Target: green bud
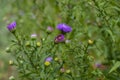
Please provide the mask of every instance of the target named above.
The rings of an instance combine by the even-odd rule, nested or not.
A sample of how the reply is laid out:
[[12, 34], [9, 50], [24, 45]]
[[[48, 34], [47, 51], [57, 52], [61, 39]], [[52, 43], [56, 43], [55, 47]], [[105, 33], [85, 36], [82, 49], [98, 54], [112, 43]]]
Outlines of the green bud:
[[91, 46], [94, 42], [93, 40], [88, 40], [88, 42]]
[[28, 40], [25, 45], [25, 46], [29, 47], [27, 46], [30, 46], [30, 42]]
[[66, 70], [67, 75], [68, 74], [72, 71], [68, 69], [69, 70]]
[[32, 40], [36, 40], [37, 36], [37, 34], [31, 34], [31, 38]]
[[7, 54], [8, 53], [10, 52], [10, 48], [8, 46], [6, 49]]
[[42, 43], [38, 42], [36, 43], [37, 47], [40, 47], [42, 45], [40, 44]]
[[23, 61], [21, 59], [20, 63], [23, 64]]
[[14, 76], [10, 76], [9, 79], [10, 80], [15, 80]]
[[13, 65], [14, 62], [11, 60], [9, 60], [9, 64], [12, 65]]
[[42, 41], [45, 41], [45, 38], [42, 38]]

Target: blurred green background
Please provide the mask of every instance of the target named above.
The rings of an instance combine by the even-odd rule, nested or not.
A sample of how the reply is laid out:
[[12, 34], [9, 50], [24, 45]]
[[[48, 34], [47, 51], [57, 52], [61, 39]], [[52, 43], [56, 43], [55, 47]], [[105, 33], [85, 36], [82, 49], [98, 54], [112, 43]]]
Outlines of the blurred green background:
[[15, 69], [8, 64], [10, 59], [11, 59], [11, 58], [10, 54], [6, 53], [5, 50], [8, 45], [10, 42], [9, 43], [11, 36], [9, 33], [9, 32], [6, 27], [8, 23], [12, 20], [14, 19], [9, 17], [10, 15], [11, 10], [12, 12], [11, 1], [9, 0], [0, 0], [0, 80], [8, 80], [9, 76], [14, 75]]
[[[12, 67], [8, 64], [12, 57], [11, 55], [5, 52], [6, 46], [7, 48], [10, 43], [11, 39], [14, 38], [7, 29], [6, 26], [13, 21], [17, 21], [17, 30], [21, 32], [21, 34], [29, 35], [32, 33], [36, 33], [42, 37], [46, 36], [45, 35], [46, 28], [51, 25], [55, 30], [55, 26], [59, 23], [63, 22], [71, 26], [72, 26], [73, 30], [69, 37], [70, 39], [72, 38], [80, 40], [80, 42], [86, 42], [90, 39], [97, 42], [96, 43], [95, 45], [90, 47], [89, 51], [99, 62], [99, 60], [103, 61], [106, 56], [110, 55], [110, 59], [116, 59], [116, 55], [119, 58], [120, 55], [116, 54], [112, 55], [112, 52], [113, 54], [115, 50], [119, 52], [120, 46], [120, 37], [119, 39], [120, 30], [119, 26], [120, 26], [120, 0], [96, 0], [99, 6], [102, 13], [99, 12], [96, 7], [92, 0], [0, 0], [0, 80], [8, 80], [8, 76], [15, 75], [16, 71], [15, 68]], [[110, 37], [114, 40], [115, 38], [116, 42], [117, 43], [112, 43], [110, 42], [111, 38]], [[108, 24], [112, 29], [112, 31], [107, 28]], [[109, 19], [107, 24], [105, 20], [105, 19]], [[110, 44], [116, 45], [115, 47]], [[102, 32], [107, 31], [104, 33]], [[114, 34], [110, 33], [113, 32]]]

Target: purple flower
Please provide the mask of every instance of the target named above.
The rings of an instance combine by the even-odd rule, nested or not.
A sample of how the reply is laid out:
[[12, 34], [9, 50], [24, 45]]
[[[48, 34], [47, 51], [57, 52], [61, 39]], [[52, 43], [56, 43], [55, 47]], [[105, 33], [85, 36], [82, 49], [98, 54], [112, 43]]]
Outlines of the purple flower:
[[57, 43], [62, 42], [66, 39], [65, 38], [63, 34], [61, 34], [56, 37], [54, 42]]
[[52, 57], [48, 57], [44, 60], [50, 62], [51, 62], [53, 58]]
[[16, 22], [15, 21], [11, 23], [7, 26], [7, 27], [9, 31], [14, 31], [16, 27]]
[[99, 68], [99, 66], [100, 68], [102, 64], [100, 63], [95, 63], [95, 67]]
[[57, 29], [62, 31], [63, 32], [67, 33], [72, 31], [72, 28], [69, 26], [63, 23], [57, 25]]
[[53, 31], [53, 28], [50, 26], [47, 27], [47, 32], [49, 33]]
[[34, 39], [36, 39], [37, 35], [34, 33], [35, 34], [31, 34], [31, 38]]

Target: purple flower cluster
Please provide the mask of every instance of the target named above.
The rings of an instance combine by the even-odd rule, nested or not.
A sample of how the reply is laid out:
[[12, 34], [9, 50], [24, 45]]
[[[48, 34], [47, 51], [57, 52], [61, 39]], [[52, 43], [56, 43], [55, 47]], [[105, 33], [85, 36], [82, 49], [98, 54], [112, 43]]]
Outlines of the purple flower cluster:
[[[60, 35], [56, 36], [54, 41], [55, 43], [64, 42], [65, 40], [65, 36], [64, 38], [65, 33], [68, 33], [72, 31], [72, 28], [71, 27], [64, 23], [61, 23], [57, 25], [57, 29], [61, 31], [62, 31], [63, 34], [58, 34]], [[7, 27], [9, 31], [13, 32], [15, 30], [16, 26], [16, 22], [15, 21], [11, 23], [7, 26]], [[49, 26], [48, 25], [47, 32], [52, 32], [53, 30], [53, 28]], [[32, 34], [31, 37], [32, 39], [36, 39], [37, 34], [36, 36], [36, 34]]]
[[16, 27], [16, 22], [15, 21], [11, 23], [7, 26], [7, 27], [9, 31], [14, 31]]
[[[59, 24], [58, 24], [56, 28], [64, 33], [68, 33], [72, 31], [72, 28], [66, 24], [62, 23], [61, 23]], [[54, 42], [57, 43], [66, 41], [65, 40], [65, 38], [63, 34], [60, 34], [56, 37], [55, 38]]]
[[72, 31], [72, 28], [69, 26], [63, 23], [57, 25], [57, 29], [63, 32], [67, 33]]

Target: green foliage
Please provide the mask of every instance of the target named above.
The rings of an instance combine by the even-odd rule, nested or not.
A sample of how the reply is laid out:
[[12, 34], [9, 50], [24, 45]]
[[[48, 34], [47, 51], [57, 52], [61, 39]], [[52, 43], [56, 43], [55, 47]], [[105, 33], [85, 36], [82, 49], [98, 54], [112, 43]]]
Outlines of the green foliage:
[[[74, 40], [70, 40], [72, 41], [68, 43], [54, 43], [54, 39], [49, 39], [54, 35], [50, 34], [47, 34], [47, 37], [43, 40], [42, 38], [39, 42], [41, 43], [41, 47], [40, 45], [37, 45], [38, 41], [36, 38], [32, 39], [30, 37], [22, 36], [19, 33], [18, 35], [17, 29], [13, 35], [15, 36], [16, 40], [13, 40], [12, 43], [13, 44], [10, 48], [10, 52], [12, 52], [14, 57], [15, 57], [15, 61], [13, 63], [17, 68], [20, 76], [22, 80], [26, 79], [33, 80], [52, 80], [56, 79], [61, 80], [65, 79], [66, 80], [72, 80], [81, 79], [81, 80], [90, 78], [91, 80], [96, 79], [99, 77], [103, 76], [102, 72], [100, 70], [94, 69], [93, 68], [91, 62], [93, 62], [93, 57], [89, 55], [87, 51], [89, 46], [91, 45], [87, 44], [80, 44], [79, 41]], [[48, 57], [52, 57], [54, 60], [50, 61], [52, 62], [46, 63], [45, 59]], [[58, 58], [57, 62], [56, 60], [55, 62], [55, 58]], [[60, 70], [64, 69], [63, 70], [63, 71]], [[75, 45], [74, 47], [72, 46]]]
[[[119, 74], [120, 46], [120, 36], [119, 38], [120, 30], [120, 14], [119, 16], [120, 10], [120, 1], [118, 0], [11, 0], [12, 8], [12, 12], [10, 13], [17, 22], [17, 28], [16, 32], [19, 33], [15, 36], [17, 40], [13, 40], [12, 55], [14, 52], [15, 61], [15, 65], [16, 65], [21, 77], [24, 78], [31, 80], [40, 80], [38, 79], [52, 80], [56, 79], [61, 80], [91, 80], [101, 79], [104, 80], [119, 80], [120, 76]], [[56, 25], [59, 23], [65, 23], [72, 27], [72, 32], [65, 35], [66, 39], [70, 40], [70, 43], [66, 43], [54, 44], [54, 38], [61, 33], [57, 30], [56, 29]], [[50, 56], [54, 58], [57, 57], [60, 59], [60, 63], [53, 60], [51, 64], [47, 68], [44, 64], [45, 58], [47, 57]], [[63, 67], [67, 68], [65, 69], [70, 69], [71, 73], [69, 74], [64, 73], [60, 73], [60, 69]], [[96, 69], [92, 66], [98, 61], [102, 62], [101, 63], [102, 67]], [[47, 33], [46, 30], [48, 26], [52, 26], [55, 30], [50, 34]], [[37, 40], [31, 40], [29, 36], [29, 35], [33, 33], [35, 33], [39, 36], [37, 36]], [[35, 46], [38, 40], [41, 44], [41, 46], [39, 47]], [[24, 45], [28, 42], [31, 45], [29, 46]], [[111, 62], [113, 61], [117, 62], [114, 64]], [[11, 17], [8, 16], [10, 20]]]
[[119, 66], [120, 68], [120, 61], [117, 61], [114, 65], [109, 72], [110, 73], [117, 69]]

